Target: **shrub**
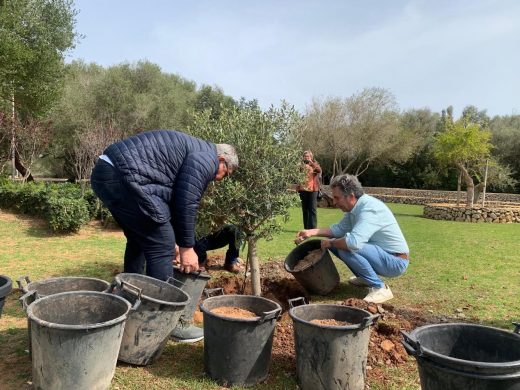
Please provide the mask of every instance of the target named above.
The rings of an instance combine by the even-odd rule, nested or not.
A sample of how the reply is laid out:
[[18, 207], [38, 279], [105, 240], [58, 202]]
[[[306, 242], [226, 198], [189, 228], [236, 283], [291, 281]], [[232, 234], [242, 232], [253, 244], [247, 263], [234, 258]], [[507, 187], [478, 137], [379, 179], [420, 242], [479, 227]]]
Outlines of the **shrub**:
[[51, 196], [47, 201], [47, 219], [52, 230], [56, 232], [77, 232], [83, 224], [87, 223], [90, 219], [87, 203], [82, 198], [74, 199], [65, 197]]

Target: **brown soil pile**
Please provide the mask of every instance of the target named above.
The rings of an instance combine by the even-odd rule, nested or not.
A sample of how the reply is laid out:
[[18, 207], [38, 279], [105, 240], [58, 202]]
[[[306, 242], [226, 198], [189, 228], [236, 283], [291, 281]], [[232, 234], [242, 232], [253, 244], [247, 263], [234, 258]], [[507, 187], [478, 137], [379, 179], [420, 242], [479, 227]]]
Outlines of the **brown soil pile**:
[[293, 267], [293, 271], [299, 272], [308, 268], [319, 261], [323, 255], [323, 253], [321, 249], [317, 249], [311, 251]]
[[318, 325], [333, 326], [341, 327], [342, 326], [354, 325], [354, 323], [351, 323], [347, 321], [338, 321], [334, 319], [315, 319], [310, 321], [310, 323]]
[[[344, 301], [335, 303], [359, 308], [368, 311], [373, 314], [380, 313], [380, 319], [372, 326], [367, 363], [367, 382], [390, 387], [392, 383], [386, 368], [398, 368], [404, 372], [416, 373], [416, 366], [408, 355], [401, 343], [402, 338], [400, 329], [409, 332], [417, 327], [449, 320], [448, 318], [439, 318], [425, 315], [423, 311], [406, 308], [397, 308], [388, 304], [377, 305], [368, 303], [360, 299], [350, 298]], [[305, 297], [309, 303], [309, 296], [292, 275], [287, 272], [280, 263], [272, 261], [261, 265], [262, 296], [278, 302], [284, 310], [282, 315], [277, 322], [273, 343], [272, 358], [289, 375], [295, 375], [295, 355], [293, 323], [287, 311], [288, 307], [287, 298]], [[215, 277], [209, 281], [208, 287], [222, 287], [226, 294], [241, 294], [243, 286], [243, 277], [225, 275], [220, 277]], [[245, 290], [245, 294], [251, 294], [251, 287], [249, 277]]]
[[258, 318], [258, 316], [254, 313], [248, 310], [237, 307], [233, 307], [221, 306], [223, 307], [218, 307], [211, 310], [212, 313], [226, 317], [233, 318]]

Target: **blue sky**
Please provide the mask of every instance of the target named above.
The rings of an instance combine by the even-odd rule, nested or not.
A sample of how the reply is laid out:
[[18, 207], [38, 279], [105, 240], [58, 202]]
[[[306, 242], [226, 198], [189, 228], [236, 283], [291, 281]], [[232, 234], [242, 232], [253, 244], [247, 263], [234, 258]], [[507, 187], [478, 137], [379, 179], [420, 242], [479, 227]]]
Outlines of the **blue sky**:
[[160, 0], [75, 0], [75, 6], [80, 12], [77, 18], [77, 31], [85, 36], [68, 55], [68, 61], [80, 59], [106, 66], [146, 59], [159, 65], [165, 72], [178, 74], [200, 85], [204, 84], [217, 85], [234, 98], [258, 99], [262, 107], [277, 106], [283, 98], [303, 111], [313, 98], [347, 97], [367, 87], [385, 87], [395, 95], [401, 109], [428, 107], [437, 112], [451, 104], [457, 116], [465, 105], [472, 104], [492, 115], [520, 114], [520, 1], [512, 0], [409, 1], [401, 0], [256, 0], [198, 0], [186, 1]]

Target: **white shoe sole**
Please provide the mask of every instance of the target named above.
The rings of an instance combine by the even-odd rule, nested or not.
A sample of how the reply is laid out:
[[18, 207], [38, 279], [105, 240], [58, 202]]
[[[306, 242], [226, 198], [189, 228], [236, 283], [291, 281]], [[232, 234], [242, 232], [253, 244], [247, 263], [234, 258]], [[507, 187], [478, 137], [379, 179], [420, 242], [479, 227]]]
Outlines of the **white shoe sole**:
[[197, 338], [187, 339], [181, 339], [174, 336], [171, 336], [171, 339], [177, 342], [184, 343], [194, 343], [203, 340], [204, 337], [202, 336]]

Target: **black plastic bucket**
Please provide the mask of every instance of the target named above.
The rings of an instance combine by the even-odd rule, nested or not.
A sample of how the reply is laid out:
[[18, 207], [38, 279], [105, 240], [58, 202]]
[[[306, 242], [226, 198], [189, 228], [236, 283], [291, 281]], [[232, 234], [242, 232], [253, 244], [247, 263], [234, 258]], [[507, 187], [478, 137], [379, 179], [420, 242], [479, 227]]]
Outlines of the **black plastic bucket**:
[[[304, 302], [304, 298], [297, 298], [289, 301], [291, 307], [289, 314], [293, 321], [294, 329], [297, 376], [299, 385], [302, 390], [320, 390], [339, 389], [361, 390], [365, 389], [366, 366], [370, 333], [370, 326], [379, 318], [378, 314], [374, 315], [364, 310], [347, 306], [328, 304], [309, 304], [293, 307], [293, 302], [300, 300]], [[309, 321], [331, 319], [338, 321], [353, 323], [352, 325], [338, 326], [331, 326], [312, 323]]]
[[185, 323], [191, 323], [195, 311], [198, 306], [202, 294], [207, 283], [211, 277], [208, 273], [204, 272], [182, 273], [177, 266], [174, 266], [174, 276], [170, 282], [175, 286], [179, 288], [186, 293], [190, 297], [189, 301], [181, 315], [180, 320]]
[[[110, 288], [110, 284], [103, 280], [95, 278], [85, 277], [59, 277], [46, 279], [39, 281], [31, 282], [28, 276], [24, 276], [16, 280], [20, 289], [25, 293], [36, 291], [39, 297], [43, 297], [49, 295], [63, 292], [80, 291], [85, 291], [108, 292]], [[25, 280], [26, 285], [22, 284]]]
[[286, 258], [284, 264], [286, 271], [290, 272], [303, 287], [310, 292], [321, 295], [326, 295], [334, 289], [338, 284], [340, 280], [339, 274], [328, 250], [324, 250], [321, 259], [317, 262], [309, 267], [299, 271], [293, 270], [297, 263], [302, 259], [311, 251], [321, 248], [321, 240], [310, 240], [304, 242], [293, 249]]
[[131, 313], [126, 324], [119, 354], [119, 360], [128, 363], [138, 365], [149, 365], [159, 358], [169, 338], [170, 334], [176, 326], [180, 316], [189, 300], [189, 296], [178, 288], [167, 282], [143, 275], [132, 273], [122, 273], [115, 276], [114, 284], [114, 293], [120, 295], [132, 303], [140, 299], [141, 303], [140, 307]]
[[10, 278], [6, 276], [2, 275], [0, 275], [0, 317], [1, 317], [5, 301], [5, 298], [8, 296], [12, 289], [12, 282]]
[[[25, 294], [19, 299], [25, 311], [32, 302], [38, 299], [47, 296], [59, 293], [77, 291], [83, 291], [106, 292], [110, 291], [110, 284], [103, 280], [95, 278], [85, 277], [62, 277], [50, 278], [38, 281], [32, 282], [28, 276], [23, 276], [16, 280], [19, 287]], [[28, 318], [28, 349], [31, 357], [32, 356], [31, 345], [31, 322]], [[24, 280], [26, 284], [23, 284]]]
[[80, 291], [55, 294], [36, 300], [26, 309], [31, 325], [32, 355], [32, 380], [34, 389], [48, 390], [65, 389], [104, 390], [108, 388], [114, 374], [125, 322], [131, 308], [129, 302], [122, 298], [111, 294], [97, 292]]
[[[267, 378], [271, 354], [275, 326], [282, 309], [277, 303], [262, 297], [241, 295], [228, 295], [208, 298], [201, 304], [200, 308], [203, 313], [204, 329], [204, 364], [206, 373], [214, 380], [225, 386], [235, 385], [248, 386], [257, 384]], [[236, 307], [250, 311], [259, 316], [255, 318], [235, 318], [225, 317], [214, 313], [210, 310], [221, 307]]]
[[403, 344], [408, 353], [416, 358], [422, 390], [450, 390], [461, 389], [484, 390], [507, 390], [520, 389], [520, 335], [496, 328], [480, 325], [456, 323], [446, 324], [430, 325], [417, 328], [409, 334], [402, 332], [404, 337]]

